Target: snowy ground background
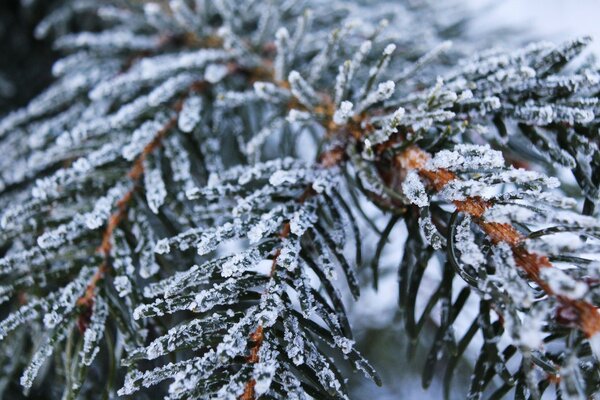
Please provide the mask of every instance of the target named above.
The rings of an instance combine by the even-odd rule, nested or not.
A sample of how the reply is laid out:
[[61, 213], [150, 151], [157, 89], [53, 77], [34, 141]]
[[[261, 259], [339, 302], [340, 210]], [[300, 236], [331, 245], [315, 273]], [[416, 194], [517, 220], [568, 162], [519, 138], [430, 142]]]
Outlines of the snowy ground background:
[[[401, 326], [391, 330], [382, 328], [393, 323], [397, 309], [397, 281], [395, 268], [383, 273], [378, 292], [367, 290], [362, 294], [359, 304], [350, 307], [359, 326], [361, 339], [359, 346], [369, 359], [378, 361], [379, 365], [375, 365], [384, 380], [384, 388], [379, 388], [361, 379], [356, 379], [357, 386], [353, 388], [354, 398], [383, 400], [414, 399], [426, 400], [443, 398], [440, 376], [443, 371], [437, 374], [437, 379], [427, 391], [421, 388], [421, 369], [423, 359], [426, 355], [423, 349], [405, 340], [405, 334]], [[547, 40], [557, 42], [584, 35], [590, 35], [595, 39], [588, 51], [600, 57], [600, 0], [465, 0], [465, 6], [479, 16], [471, 22], [470, 32], [474, 39], [481, 37], [484, 32], [500, 28], [508, 28], [498, 32], [499, 37], [494, 41], [496, 46], [514, 48], [523, 43], [540, 40]], [[463, 399], [469, 384], [470, 366], [465, 365], [461, 370], [460, 366], [454, 383], [458, 389], [452, 398]], [[398, 246], [401, 246], [406, 230], [390, 235], [399, 239]], [[412, 360], [407, 357], [408, 349], [413, 348], [416, 353]], [[389, 254], [390, 259], [398, 260], [399, 255], [396, 250], [395, 254]], [[430, 276], [431, 286], [435, 286], [436, 276]], [[387, 221], [383, 220], [377, 225], [384, 226]]]
[[482, 10], [482, 17], [473, 22], [473, 32], [477, 33], [495, 26], [505, 26], [513, 28], [523, 29], [523, 32], [535, 39], [560, 40], [582, 35], [590, 35], [595, 39], [591, 49], [600, 56], [600, 0], [499, 0], [495, 1], [485, 0], [466, 0], [467, 5], [474, 10]]

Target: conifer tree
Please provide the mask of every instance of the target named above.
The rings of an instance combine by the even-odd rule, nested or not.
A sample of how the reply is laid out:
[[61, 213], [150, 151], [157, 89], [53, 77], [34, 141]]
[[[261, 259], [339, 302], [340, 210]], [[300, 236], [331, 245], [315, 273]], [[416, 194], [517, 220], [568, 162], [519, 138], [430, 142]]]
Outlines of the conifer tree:
[[472, 354], [470, 387], [456, 392], [464, 398], [592, 398], [600, 394], [600, 231], [599, 70], [593, 59], [579, 56], [591, 39], [585, 36], [557, 44], [536, 42], [519, 49], [500, 49], [490, 36], [485, 49], [476, 53], [463, 28], [469, 21], [457, 5], [434, 1], [214, 0], [59, 0], [34, 32], [49, 39], [61, 57], [52, 67], [54, 82], [26, 105], [0, 119], [0, 390], [5, 398], [268, 399], [353, 399], [348, 383], [363, 379], [383, 383], [353, 335], [352, 315], [347, 310], [367, 287], [378, 288], [382, 267], [397, 276], [399, 334], [416, 343], [431, 330], [421, 381], [427, 388], [441, 368], [446, 398], [453, 398], [453, 380], [460, 362]]

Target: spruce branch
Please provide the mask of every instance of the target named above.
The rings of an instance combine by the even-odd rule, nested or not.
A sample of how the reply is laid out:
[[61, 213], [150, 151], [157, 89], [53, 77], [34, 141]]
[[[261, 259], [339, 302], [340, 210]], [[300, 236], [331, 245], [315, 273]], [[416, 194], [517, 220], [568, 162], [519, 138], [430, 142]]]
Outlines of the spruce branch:
[[[26, 106], [0, 120], [0, 202], [0, 301], [7, 310], [0, 324], [0, 353], [10, 346], [36, 347], [32, 357], [0, 357], [6, 371], [24, 370], [21, 381], [26, 391], [50, 380], [64, 382], [63, 398], [90, 396], [99, 390], [93, 378], [106, 382], [105, 395], [187, 398], [350, 398], [346, 365], [381, 385], [381, 379], [357, 348], [346, 305], [359, 297], [363, 284], [377, 287], [390, 258], [399, 261], [399, 316], [408, 336], [416, 342], [426, 329], [435, 330], [422, 375], [423, 386], [429, 386], [443, 354], [448, 357], [443, 387], [448, 398], [457, 363], [471, 350], [474, 371], [467, 397], [478, 398], [489, 392], [495, 399], [513, 390], [517, 397], [539, 398], [552, 386], [564, 397], [594, 396], [598, 391], [600, 346], [597, 278], [600, 230], [597, 214], [600, 162], [597, 137], [600, 78], [594, 65], [570, 66], [591, 39], [583, 37], [560, 44], [537, 43], [515, 51], [489, 50], [465, 58], [472, 48], [459, 33], [465, 19], [436, 3], [327, 4], [319, 0], [274, 2], [173, 0], [156, 2], [117, 0], [100, 5], [84, 0], [66, 0], [38, 26], [37, 35], [55, 35], [55, 47], [66, 55], [53, 66], [56, 82]], [[401, 253], [389, 255], [402, 224], [408, 229]], [[89, 30], [69, 32], [70, 22], [79, 18], [94, 21]], [[423, 281], [440, 267], [436, 286], [427, 291]], [[571, 171], [577, 185], [559, 185], [565, 168]], [[372, 277], [362, 273], [364, 254], [370, 260]], [[425, 309], [417, 316], [419, 300]], [[551, 238], [567, 238], [557, 245]]]

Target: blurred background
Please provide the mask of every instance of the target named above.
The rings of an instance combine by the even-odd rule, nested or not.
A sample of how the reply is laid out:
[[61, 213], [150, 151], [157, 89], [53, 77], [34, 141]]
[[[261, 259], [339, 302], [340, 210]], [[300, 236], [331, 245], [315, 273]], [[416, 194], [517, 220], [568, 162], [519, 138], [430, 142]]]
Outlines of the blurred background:
[[[521, 39], [526, 38], [559, 41], [581, 35], [590, 35], [595, 39], [590, 49], [597, 54], [600, 54], [600, 0], [499, 0], [495, 1], [483, 0], [466, 0], [465, 3], [470, 10], [479, 13], [478, 17], [472, 21], [471, 26], [473, 34], [478, 34], [495, 27], [506, 27], [519, 30]], [[505, 39], [513, 42], [515, 34], [512, 40], [509, 34]]]

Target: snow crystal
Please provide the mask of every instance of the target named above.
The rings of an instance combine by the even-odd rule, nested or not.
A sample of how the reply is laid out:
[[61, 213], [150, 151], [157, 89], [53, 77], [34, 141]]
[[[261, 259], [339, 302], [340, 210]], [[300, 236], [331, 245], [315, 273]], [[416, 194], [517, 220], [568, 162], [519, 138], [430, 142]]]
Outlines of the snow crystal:
[[287, 66], [288, 50], [290, 38], [288, 30], [284, 27], [280, 27], [276, 32], [275, 37], [275, 43], [277, 51], [274, 62], [274, 66], [275, 78], [277, 81], [281, 81], [285, 79], [285, 74]]
[[433, 223], [430, 216], [428, 215], [421, 215], [419, 219], [419, 225], [424, 235], [426, 240], [434, 249], [438, 250], [446, 245], [446, 241], [444, 237], [440, 234], [437, 228]]
[[288, 80], [290, 84], [292, 93], [305, 107], [311, 108], [315, 105], [319, 103], [319, 98], [314, 88], [301, 76], [299, 72], [295, 71], [291, 71], [288, 76]]
[[83, 365], [90, 366], [99, 351], [99, 343], [104, 333], [106, 319], [109, 312], [108, 307], [104, 299], [100, 298], [95, 299], [90, 323], [85, 331], [83, 339], [83, 346], [80, 352], [81, 361]]
[[424, 207], [429, 205], [429, 199], [426, 192], [425, 188], [417, 172], [413, 170], [408, 172], [402, 186], [403, 194], [406, 196], [410, 203], [417, 205], [419, 207]]
[[286, 319], [284, 326], [284, 341], [286, 345], [286, 350], [288, 357], [290, 357], [295, 365], [300, 365], [304, 363], [304, 354], [305, 348], [304, 339], [297, 319], [292, 317], [293, 318]]
[[162, 177], [162, 174], [158, 165], [155, 167], [150, 169], [146, 167], [144, 175], [144, 185], [146, 198], [149, 208], [154, 214], [158, 214], [160, 207], [164, 204], [167, 194], [165, 183]]
[[371, 106], [379, 102], [384, 101], [390, 98], [393, 94], [395, 90], [395, 84], [392, 80], [380, 83], [375, 92], [371, 93], [359, 104], [355, 113], [359, 114]]
[[289, 271], [295, 271], [298, 267], [298, 258], [300, 251], [300, 242], [297, 240], [292, 240], [286, 239], [283, 243], [277, 258], [277, 264], [282, 266]]
[[355, 341], [352, 340], [342, 336], [335, 335], [334, 338], [335, 344], [341, 349], [344, 354], [348, 354], [352, 351], [354, 347]]
[[524, 317], [522, 324], [518, 332], [518, 342], [529, 349], [538, 349], [542, 346], [544, 337], [543, 329], [545, 325], [545, 322], [548, 317], [548, 309], [542, 304], [538, 304], [530, 310]]
[[520, 268], [516, 264], [511, 247], [506, 243], [503, 242], [493, 247], [492, 257], [493, 263], [496, 268], [496, 274], [489, 277], [494, 282], [511, 296], [512, 301], [519, 307], [524, 308], [529, 308], [533, 303], [535, 299], [533, 290], [528, 281], [519, 275]]
[[159, 240], [156, 244], [154, 248], [154, 252], [158, 254], [166, 254], [170, 252], [170, 247], [169, 240], [166, 238]]
[[579, 299], [583, 298], [589, 289], [586, 283], [574, 279], [562, 270], [555, 267], [550, 267], [548, 268], [543, 268], [540, 273], [541, 278], [549, 285], [554, 294], [567, 297], [573, 299]]
[[426, 168], [432, 170], [442, 169], [455, 170], [470, 170], [502, 168], [505, 163], [502, 153], [492, 149], [487, 145], [458, 144], [451, 150], [442, 150], [436, 153], [434, 157], [428, 161]]
[[141, 153], [146, 146], [153, 140], [156, 135], [164, 126], [166, 122], [164, 115], [159, 115], [159, 117], [149, 121], [144, 122], [141, 126], [133, 131], [131, 141], [123, 148], [122, 153], [123, 157], [129, 161], [132, 161], [137, 155]]
[[131, 282], [127, 276], [122, 275], [117, 277], [113, 280], [114, 286], [118, 293], [119, 297], [124, 297], [130, 294], [132, 290], [132, 287]]
[[343, 101], [340, 105], [338, 110], [334, 113], [333, 120], [335, 124], [341, 125], [346, 123], [347, 119], [351, 117], [353, 113], [353, 104], [348, 101]]
[[168, 79], [150, 92], [148, 96], [148, 105], [152, 107], [158, 106], [167, 102], [180, 92], [188, 88], [197, 78], [197, 76], [189, 73], [183, 73]]
[[253, 377], [255, 381], [255, 385], [254, 388], [256, 396], [260, 396], [268, 391], [278, 369], [278, 362], [274, 357], [264, 361], [265, 357], [263, 349], [267, 347], [263, 345], [261, 348], [261, 353], [259, 356], [260, 362], [255, 365], [253, 371]]
[[496, 204], [486, 210], [484, 215], [485, 220], [490, 222], [505, 223], [520, 222], [522, 223], [535, 221], [537, 213], [530, 209], [516, 204]]
[[269, 179], [269, 183], [273, 186], [279, 186], [285, 183], [295, 184], [297, 181], [297, 171], [288, 171], [280, 170], [273, 173]]
[[189, 96], [184, 102], [180, 113], [178, 119], [178, 128], [183, 132], [187, 133], [192, 132], [194, 128], [198, 125], [202, 118], [201, 114], [203, 102], [201, 96]]
[[214, 84], [220, 82], [228, 73], [228, 69], [226, 65], [220, 64], [210, 64], [205, 68], [204, 78], [208, 83]]
[[310, 207], [305, 207], [295, 212], [290, 220], [290, 229], [291, 233], [299, 237], [303, 235], [306, 230], [312, 226], [317, 222], [317, 218], [314, 206]]
[[480, 247], [475, 240], [475, 236], [471, 229], [471, 218], [467, 216], [459, 225], [456, 230], [455, 239], [455, 244], [460, 253], [460, 259], [463, 264], [477, 268], [485, 264], [486, 259], [480, 249]]

